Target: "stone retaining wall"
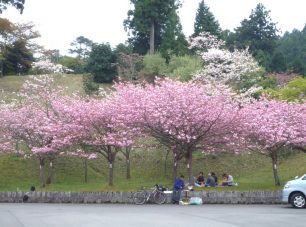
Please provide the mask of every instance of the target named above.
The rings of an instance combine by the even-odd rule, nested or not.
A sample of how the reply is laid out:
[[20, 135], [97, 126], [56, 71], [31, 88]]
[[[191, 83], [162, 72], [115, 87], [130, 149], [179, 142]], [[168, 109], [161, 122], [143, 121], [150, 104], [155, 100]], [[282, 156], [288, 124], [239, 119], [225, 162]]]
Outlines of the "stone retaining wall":
[[[29, 196], [26, 202], [33, 203], [118, 203], [129, 204], [133, 203], [133, 192], [0, 192], [0, 202], [5, 203], [22, 203], [25, 195]], [[182, 192], [182, 198], [197, 197], [201, 197], [204, 204], [281, 204], [281, 191], [264, 191], [242, 192], [232, 192], [196, 191], [189, 191], [187, 192]], [[167, 194], [167, 203], [171, 203], [171, 194]]]

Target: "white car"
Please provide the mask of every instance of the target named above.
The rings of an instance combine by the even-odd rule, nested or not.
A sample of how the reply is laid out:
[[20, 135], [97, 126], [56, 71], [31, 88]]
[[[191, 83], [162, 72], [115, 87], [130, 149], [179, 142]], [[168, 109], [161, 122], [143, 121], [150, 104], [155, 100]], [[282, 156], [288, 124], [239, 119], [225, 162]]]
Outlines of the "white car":
[[284, 187], [282, 193], [282, 202], [286, 203], [290, 203], [294, 208], [305, 208], [306, 206], [306, 174], [305, 174], [301, 177], [295, 177], [295, 179], [287, 182]]

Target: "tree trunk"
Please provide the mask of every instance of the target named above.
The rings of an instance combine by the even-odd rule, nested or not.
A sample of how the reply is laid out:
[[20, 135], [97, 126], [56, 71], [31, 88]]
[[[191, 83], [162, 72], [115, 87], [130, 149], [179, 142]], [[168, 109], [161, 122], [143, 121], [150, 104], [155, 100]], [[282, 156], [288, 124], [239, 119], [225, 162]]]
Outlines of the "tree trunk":
[[109, 163], [109, 175], [108, 180], [109, 186], [113, 186], [114, 169], [114, 164], [116, 155], [119, 150], [118, 149], [113, 147], [114, 151], [112, 150], [112, 146], [107, 146], [107, 159]]
[[87, 158], [85, 158], [83, 159], [84, 169], [84, 182], [87, 183], [88, 181], [88, 165]]
[[50, 160], [48, 171], [48, 176], [46, 182], [46, 184], [51, 184], [53, 175], [53, 167], [54, 169], [53, 164], [53, 160]]
[[126, 148], [126, 179], [131, 179], [130, 166], [130, 152], [131, 151], [127, 150], [131, 148]]
[[154, 41], [155, 37], [155, 27], [154, 22], [155, 21], [151, 22], [150, 37], [150, 47], [149, 54], [154, 54], [154, 50], [155, 40]]
[[188, 179], [189, 184], [193, 186], [194, 184], [194, 178], [192, 170], [192, 153], [190, 152], [188, 152], [187, 161], [187, 165], [188, 175], [189, 181]]
[[174, 159], [173, 168], [173, 183], [174, 183], [177, 177], [178, 163], [179, 162], [175, 159], [177, 158]]
[[41, 187], [45, 187], [46, 185], [44, 174], [44, 160], [40, 158], [39, 160], [40, 164], [39, 171], [39, 176]]
[[113, 186], [113, 171], [114, 173], [113, 168], [114, 167], [113, 164], [115, 163], [110, 161], [109, 164], [109, 186]]
[[277, 152], [275, 151], [271, 151], [272, 164], [274, 177], [275, 183], [276, 186], [280, 186], [280, 181], [277, 168]]
[[166, 178], [167, 174], [167, 162], [170, 151], [171, 150], [167, 150], [166, 157], [165, 156], [164, 170], [164, 175]]

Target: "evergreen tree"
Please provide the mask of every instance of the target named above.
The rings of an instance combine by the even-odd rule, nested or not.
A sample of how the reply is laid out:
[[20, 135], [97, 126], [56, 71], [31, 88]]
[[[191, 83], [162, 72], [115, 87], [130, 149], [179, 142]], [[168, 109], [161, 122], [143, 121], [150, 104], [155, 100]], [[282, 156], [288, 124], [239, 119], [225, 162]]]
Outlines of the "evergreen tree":
[[303, 30], [299, 31], [298, 29], [294, 29], [291, 33], [287, 31], [279, 41], [278, 45], [278, 49], [282, 52], [283, 52], [285, 59], [287, 60], [288, 70], [304, 75], [306, 74], [306, 25]]
[[188, 53], [188, 43], [182, 31], [182, 27], [178, 16], [175, 10], [174, 9], [170, 15], [169, 14], [169, 19], [167, 22], [165, 27], [166, 29], [163, 34], [160, 47], [159, 50], [163, 58], [165, 58], [167, 63], [169, 63], [172, 54], [173, 55], [180, 56], [184, 55]]
[[194, 26], [194, 32], [192, 35], [192, 37], [196, 37], [197, 36], [202, 32], [208, 32], [213, 35], [219, 37], [217, 38], [221, 38], [221, 31], [222, 33], [220, 26], [218, 22], [210, 11], [209, 7], [205, 4], [204, 0], [202, 0], [199, 4], [199, 6], [196, 15]]
[[[270, 11], [266, 10], [263, 4], [259, 3], [256, 7], [252, 12], [248, 19], [244, 19], [241, 23], [240, 27], [235, 29], [236, 33], [236, 43], [235, 43], [238, 48], [244, 48], [249, 47], [249, 49], [253, 54], [256, 57], [258, 51], [262, 51], [266, 55], [266, 58], [270, 58], [275, 50], [278, 38], [279, 38], [277, 34], [279, 30], [276, 27], [276, 23], [273, 23], [270, 16]], [[268, 68], [268, 65], [262, 65]]]
[[129, 41], [134, 47], [134, 51], [141, 54], [145, 54], [149, 51], [150, 53], [154, 53], [154, 51], [159, 49], [164, 35], [167, 30], [167, 25], [172, 17], [173, 11], [176, 11], [181, 5], [179, 0], [129, 0], [134, 6], [134, 10], [128, 11], [128, 18], [124, 22], [125, 30], [129, 31], [130, 36]]
[[271, 61], [271, 70], [275, 72], [285, 72], [287, 70], [287, 66], [286, 61], [284, 55], [281, 50], [276, 50], [273, 54]]
[[116, 71], [114, 65], [116, 61], [116, 56], [109, 44], [94, 44], [91, 52], [87, 62], [86, 71], [90, 73], [94, 76], [94, 82], [101, 83], [108, 83], [113, 81], [113, 80], [116, 76]]
[[26, 41], [22, 40], [18, 40], [11, 45], [7, 46], [5, 55], [5, 59], [3, 68], [3, 72], [5, 75], [10, 74], [21, 75], [26, 74], [31, 67], [31, 65], [34, 60], [34, 58], [32, 52], [28, 49], [26, 45]]

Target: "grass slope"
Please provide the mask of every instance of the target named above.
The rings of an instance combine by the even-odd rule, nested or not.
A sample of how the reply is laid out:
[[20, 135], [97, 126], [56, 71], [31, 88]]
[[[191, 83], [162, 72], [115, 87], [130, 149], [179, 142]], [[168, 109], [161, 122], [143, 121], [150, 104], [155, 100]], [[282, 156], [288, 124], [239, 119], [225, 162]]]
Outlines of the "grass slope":
[[[4, 155], [0, 156], [0, 191], [13, 191], [18, 190], [27, 191], [31, 185], [35, 185], [39, 190], [49, 191], [133, 191], [145, 187], [152, 187], [155, 183], [159, 183], [171, 187], [172, 163], [170, 159], [165, 163], [165, 155], [161, 151], [151, 152], [138, 151], [132, 155], [131, 164], [131, 168], [132, 179], [129, 180], [125, 179], [125, 161], [122, 155], [118, 155], [115, 165], [114, 187], [107, 186], [108, 166], [106, 162], [103, 158], [89, 161], [88, 176], [88, 183], [84, 182], [83, 162], [80, 158], [74, 157], [58, 157], [55, 162], [55, 166], [53, 182], [45, 188], [40, 188], [38, 180], [39, 172], [39, 168], [38, 161], [34, 159], [25, 159], [20, 157]], [[203, 171], [206, 175], [209, 171], [215, 171], [220, 178], [223, 172], [231, 173], [239, 184], [239, 187], [219, 188], [205, 188], [205, 190], [278, 190], [282, 188], [274, 186], [271, 161], [266, 157], [258, 154], [242, 155], [234, 155], [224, 154], [217, 156], [205, 156], [199, 153], [194, 159], [194, 170], [195, 176], [199, 171]], [[280, 179], [283, 184], [294, 176], [306, 173], [306, 155], [298, 153], [281, 159], [279, 169]], [[180, 173], [187, 175], [187, 171], [185, 167], [184, 160], [180, 164]], [[196, 190], [203, 190], [202, 188]]]

